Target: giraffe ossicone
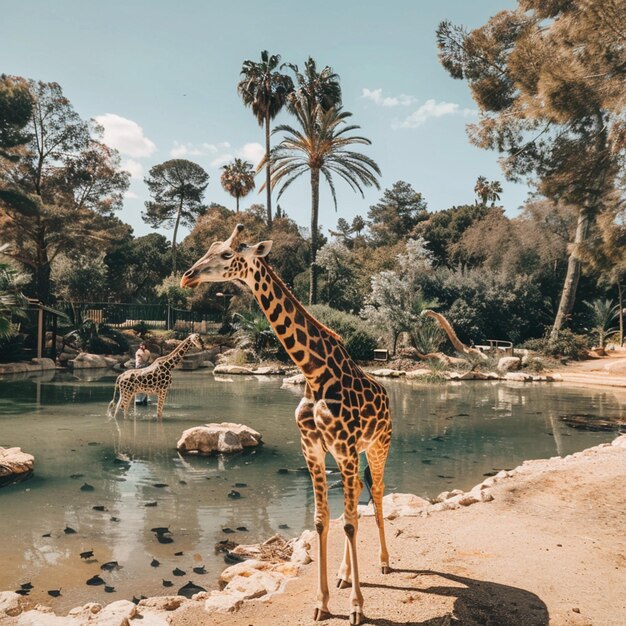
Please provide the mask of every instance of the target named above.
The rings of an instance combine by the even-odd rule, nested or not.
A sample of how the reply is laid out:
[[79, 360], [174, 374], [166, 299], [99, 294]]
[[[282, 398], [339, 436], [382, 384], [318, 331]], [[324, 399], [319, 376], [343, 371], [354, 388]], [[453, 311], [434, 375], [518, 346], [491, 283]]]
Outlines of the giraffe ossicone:
[[363, 486], [358, 475], [359, 453], [366, 454], [372, 477], [372, 496], [380, 542], [380, 563], [383, 573], [389, 573], [389, 558], [385, 539], [382, 500], [384, 489], [383, 476], [391, 438], [391, 420], [388, 396], [383, 386], [359, 367], [348, 354], [340, 336], [314, 318], [279, 277], [265, 259], [272, 246], [272, 241], [263, 241], [254, 245], [247, 245], [241, 241], [242, 225], [237, 225], [226, 241], [213, 243], [205, 255], [183, 274], [180, 287], [196, 287], [202, 283], [230, 281], [247, 284], [274, 330], [279, 341], [306, 378], [305, 395], [296, 410], [296, 421], [301, 433], [301, 446], [311, 476], [315, 498], [315, 525], [318, 535], [318, 590], [314, 619], [322, 620], [328, 617], [327, 540], [330, 516], [327, 498], [325, 459], [327, 452], [333, 456], [341, 473], [344, 493], [344, 531], [346, 536], [343, 560], [338, 575], [340, 587], [351, 585], [350, 606], [350, 624], [357, 625], [363, 621], [363, 597], [361, 593], [356, 546], [358, 527], [357, 503]]
[[[144, 368], [128, 370], [119, 375], [116, 380], [113, 399], [108, 406], [108, 417], [116, 418], [119, 410], [123, 409], [125, 420], [134, 397], [138, 393], [153, 394], [157, 395], [157, 417], [161, 419], [164, 404], [172, 381], [172, 371], [191, 347], [204, 348], [200, 334], [195, 333], [190, 335], [184, 340], [169, 354], [156, 358], [151, 364]], [[119, 389], [120, 395], [116, 405], [115, 397]]]

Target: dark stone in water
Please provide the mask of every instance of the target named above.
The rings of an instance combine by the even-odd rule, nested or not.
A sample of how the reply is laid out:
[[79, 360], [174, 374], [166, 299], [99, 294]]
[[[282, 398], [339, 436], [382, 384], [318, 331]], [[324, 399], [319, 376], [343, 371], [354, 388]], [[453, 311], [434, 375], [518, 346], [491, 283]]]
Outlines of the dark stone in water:
[[232, 490], [227, 494], [229, 498], [233, 499], [237, 499], [241, 498], [241, 493], [235, 490]]
[[94, 556], [94, 554], [93, 550], [88, 550], [90, 551], [85, 551], [80, 553], [80, 555], [79, 555], [81, 559], [89, 559]]
[[93, 442], [88, 442], [88, 446], [96, 446], [101, 445], [100, 442], [95, 442], [95, 441]]
[[52, 597], [56, 597], [54, 598], [61, 596], [61, 590], [59, 589], [55, 589], [57, 590], [48, 590], [47, 593]]
[[103, 505], [96, 505], [92, 507], [93, 510], [101, 512], [105, 512], [108, 511], [107, 507]]
[[156, 483], [152, 485], [152, 486], [156, 488], [163, 488], [168, 487], [168, 484], [162, 483]]
[[84, 477], [84, 474], [80, 473], [77, 473], [70, 475], [70, 478], [73, 479], [79, 479]]
[[224, 528], [222, 528], [222, 532], [228, 534], [236, 532], [232, 529], [228, 527]]
[[231, 552], [227, 552], [224, 556], [224, 562], [228, 564], [234, 564], [242, 562], [246, 560], [245, 557], [235, 554]]
[[68, 526], [64, 529], [64, 533], [67, 534], [75, 534], [77, 531], [74, 529]]
[[166, 534], [170, 534], [170, 531], [168, 527], [155, 527], [151, 529], [151, 532], [155, 533], [158, 535]]
[[621, 425], [622, 427], [626, 422], [618, 419], [614, 420], [608, 419], [603, 419], [591, 414], [570, 414], [558, 416], [568, 426], [575, 429], [594, 432], [611, 431], [618, 431]]
[[150, 564], [153, 567], [158, 567], [160, 566], [160, 562], [157, 559], [153, 558]]
[[288, 529], [290, 528], [288, 524], [281, 524], [277, 527], [280, 529], [285, 530], [283, 529]]
[[104, 591], [107, 593], [112, 593], [116, 591], [115, 588], [115, 587], [107, 585], [104, 586]]
[[49, 538], [51, 537], [51, 533], [49, 532], [49, 533], [44, 534], [43, 533], [42, 538]]
[[488, 477], [495, 476], [497, 473], [497, 471], [490, 471], [483, 474], [484, 477]]
[[148, 502], [143, 505], [146, 507], [155, 507], [159, 504], [158, 503], [157, 501], [151, 501], [153, 502]]
[[245, 483], [239, 483], [239, 482], [234, 484], [234, 487], [239, 488], [246, 488], [248, 485]]
[[206, 570], [204, 566], [198, 566], [200, 567], [195, 567], [193, 568], [193, 572], [200, 575], [205, 574], [206, 574]]
[[220, 552], [227, 552], [233, 549], [238, 545], [236, 542], [227, 539], [219, 541], [215, 544], [214, 548], [216, 554]]
[[137, 605], [141, 600], [146, 599], [146, 596], [144, 595], [140, 595], [139, 597], [133, 595], [132, 602]]
[[195, 584], [191, 581], [190, 581], [178, 590], [177, 594], [185, 597], [190, 599], [194, 594], [207, 591], [205, 589]]
[[173, 586], [173, 582], [168, 580], [163, 580], [162, 583], [164, 587], [171, 587]]
[[183, 485], [187, 485], [188, 484], [187, 481], [183, 480], [179, 480], [179, 484]]
[[32, 583], [30, 582], [25, 582], [27, 583], [23, 583], [20, 585], [21, 589], [27, 590], [31, 590], [33, 587]]
[[175, 568], [172, 572], [174, 576], [183, 576], [187, 573], [179, 568]]
[[107, 571], [111, 571], [118, 570], [122, 568], [117, 561], [111, 561], [101, 565], [101, 570]]
[[30, 591], [30, 589], [19, 589], [14, 592], [18, 594], [18, 595], [25, 596], [29, 595]]
[[176, 552], [175, 551], [174, 556], [183, 556], [184, 552], [182, 551], [178, 551], [180, 552]]
[[110, 518], [110, 521], [115, 522], [119, 522], [120, 520], [120, 518], [114, 516]]
[[236, 530], [242, 532], [248, 532], [248, 528], [244, 526], [239, 526], [241, 527], [237, 527]]
[[423, 459], [420, 461], [424, 464], [428, 464], [428, 465], [432, 464], [432, 460], [428, 459]]
[[281, 468], [276, 472], [279, 474], [288, 474], [289, 472], [290, 471], [286, 468]]
[[162, 544], [169, 544], [174, 542], [174, 539], [170, 536], [159, 534], [157, 534], [156, 537], [158, 542]]
[[98, 575], [96, 575], [86, 581], [87, 586], [95, 586], [104, 585], [105, 581]]
[[431, 441], [440, 442], [446, 441], [445, 440], [443, 436], [435, 436], [431, 438]]

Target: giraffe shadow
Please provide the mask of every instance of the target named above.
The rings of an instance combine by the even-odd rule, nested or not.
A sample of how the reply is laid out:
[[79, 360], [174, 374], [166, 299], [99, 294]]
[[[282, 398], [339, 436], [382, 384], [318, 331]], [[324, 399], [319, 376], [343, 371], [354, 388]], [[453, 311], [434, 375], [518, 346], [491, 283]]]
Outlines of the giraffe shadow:
[[427, 576], [436, 576], [463, 586], [436, 585], [425, 587], [419, 586], [419, 578], [415, 578], [415, 586], [401, 586], [361, 582], [362, 588], [379, 588], [389, 590], [407, 591], [455, 598], [454, 607], [451, 613], [422, 621], [395, 621], [388, 619], [366, 619], [364, 623], [379, 626], [549, 626], [549, 614], [546, 604], [535, 594], [523, 589], [489, 581], [480, 580], [431, 570], [393, 569], [392, 573], [404, 573]]

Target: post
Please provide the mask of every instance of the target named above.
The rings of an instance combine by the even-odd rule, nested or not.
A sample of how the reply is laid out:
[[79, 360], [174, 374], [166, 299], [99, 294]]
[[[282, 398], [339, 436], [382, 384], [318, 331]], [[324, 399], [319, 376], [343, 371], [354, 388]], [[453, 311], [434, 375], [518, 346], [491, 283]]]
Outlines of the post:
[[37, 357], [42, 358], [44, 339], [44, 330], [43, 326], [44, 322], [44, 312], [42, 303], [40, 302], [38, 306], [38, 336]]

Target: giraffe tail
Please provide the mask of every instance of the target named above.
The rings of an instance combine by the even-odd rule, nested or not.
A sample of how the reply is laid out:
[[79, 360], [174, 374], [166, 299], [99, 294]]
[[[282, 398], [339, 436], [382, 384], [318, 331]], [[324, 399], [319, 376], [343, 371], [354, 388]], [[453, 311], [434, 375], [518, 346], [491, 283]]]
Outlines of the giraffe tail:
[[107, 415], [111, 420], [114, 416], [113, 409], [114, 409], [116, 400], [116, 395], [119, 389], [118, 381], [116, 380], [113, 397], [112, 401], [109, 403], [107, 411]]

